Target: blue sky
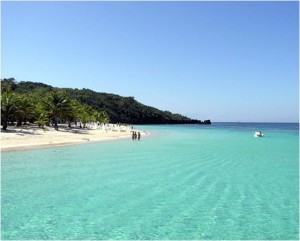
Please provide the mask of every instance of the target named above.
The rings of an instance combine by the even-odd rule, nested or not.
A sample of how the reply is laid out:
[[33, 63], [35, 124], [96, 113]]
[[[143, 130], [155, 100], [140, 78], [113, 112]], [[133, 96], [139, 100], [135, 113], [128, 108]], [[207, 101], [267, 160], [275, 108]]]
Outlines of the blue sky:
[[2, 55], [1, 60], [2, 78], [14, 77], [18, 81], [28, 81], [41, 82], [59, 87], [88, 88], [100, 92], [114, 93], [124, 96], [134, 96], [139, 102], [165, 110], [183, 114], [193, 118], [217, 121], [298, 122], [299, 116], [299, 63], [298, 2], [2, 2]]

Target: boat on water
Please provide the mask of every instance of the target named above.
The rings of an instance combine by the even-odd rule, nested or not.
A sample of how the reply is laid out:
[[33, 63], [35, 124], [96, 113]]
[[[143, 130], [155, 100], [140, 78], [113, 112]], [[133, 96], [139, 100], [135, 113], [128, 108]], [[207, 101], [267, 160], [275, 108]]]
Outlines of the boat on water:
[[260, 131], [258, 131], [254, 133], [254, 137], [262, 137], [265, 135]]

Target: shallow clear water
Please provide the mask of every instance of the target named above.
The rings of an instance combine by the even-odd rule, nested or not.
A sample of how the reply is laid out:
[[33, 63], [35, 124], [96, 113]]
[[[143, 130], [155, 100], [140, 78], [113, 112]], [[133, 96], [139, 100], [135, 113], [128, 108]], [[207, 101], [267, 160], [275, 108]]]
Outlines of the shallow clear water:
[[[143, 137], [141, 141], [124, 140], [17, 152], [2, 153], [2, 206], [2, 239], [124, 239], [199, 239], [245, 239], [249, 240], [270, 239], [299, 239], [299, 133], [298, 124], [259, 124], [215, 123], [210, 126], [193, 125], [139, 126], [139, 129], [150, 131], [151, 135]], [[254, 138], [253, 133], [256, 129], [266, 133], [264, 138]]]

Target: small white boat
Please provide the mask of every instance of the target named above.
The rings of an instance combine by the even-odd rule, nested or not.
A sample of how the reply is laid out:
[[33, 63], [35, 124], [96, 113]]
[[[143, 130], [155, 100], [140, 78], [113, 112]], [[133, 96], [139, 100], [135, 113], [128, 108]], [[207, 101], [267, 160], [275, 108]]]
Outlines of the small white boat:
[[265, 135], [260, 131], [254, 133], [254, 137], [262, 137]]

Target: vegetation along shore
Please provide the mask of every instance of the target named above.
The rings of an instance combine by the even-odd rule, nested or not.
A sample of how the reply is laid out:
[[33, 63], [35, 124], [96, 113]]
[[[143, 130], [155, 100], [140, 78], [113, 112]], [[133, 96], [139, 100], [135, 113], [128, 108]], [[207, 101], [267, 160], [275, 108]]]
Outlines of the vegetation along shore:
[[[202, 121], [188, 118], [179, 114], [174, 114], [168, 111], [162, 111], [152, 107], [144, 105], [138, 102], [132, 97], [123, 97], [118, 95], [105, 93], [100, 93], [87, 89], [56, 88], [42, 83], [26, 82], [17, 82], [12, 78], [1, 80], [1, 121], [2, 129], [1, 140], [2, 138], [1, 146], [2, 150], [16, 147], [70, 143], [89, 140], [100, 140], [123, 137], [130, 137], [133, 130], [131, 126], [135, 124], [210, 124], [210, 120]], [[109, 123], [119, 123], [114, 125]]]

